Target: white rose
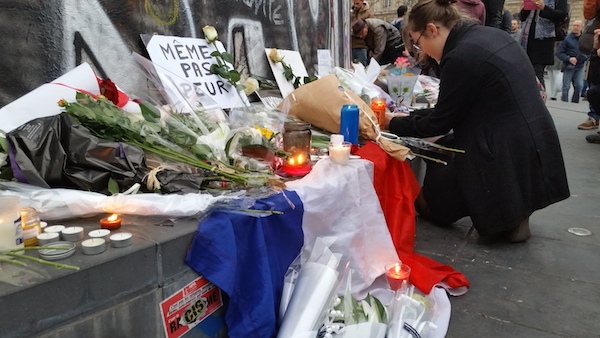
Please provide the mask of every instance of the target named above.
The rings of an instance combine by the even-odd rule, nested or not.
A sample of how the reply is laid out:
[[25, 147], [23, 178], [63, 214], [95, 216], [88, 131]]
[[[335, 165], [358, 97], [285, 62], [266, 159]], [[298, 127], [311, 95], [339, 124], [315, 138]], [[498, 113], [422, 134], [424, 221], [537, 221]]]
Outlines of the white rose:
[[205, 39], [208, 43], [212, 43], [218, 39], [218, 34], [216, 30], [213, 26], [212, 26], [207, 25], [202, 28], [205, 38]]
[[256, 91], [259, 87], [259, 84], [257, 80], [251, 77], [249, 77], [244, 83], [244, 91], [246, 95], [249, 95]]
[[269, 54], [269, 57], [272, 62], [277, 63], [283, 61], [283, 56], [279, 50], [275, 48], [272, 48]]

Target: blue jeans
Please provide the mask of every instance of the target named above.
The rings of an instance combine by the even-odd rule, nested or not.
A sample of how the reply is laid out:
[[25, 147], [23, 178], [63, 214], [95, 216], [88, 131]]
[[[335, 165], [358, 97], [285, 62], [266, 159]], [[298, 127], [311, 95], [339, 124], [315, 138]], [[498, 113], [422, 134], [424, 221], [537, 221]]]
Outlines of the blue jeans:
[[365, 66], [366, 67], [368, 63], [367, 54], [367, 49], [352, 48], [352, 61], [356, 60], [363, 64], [363, 66]]
[[574, 67], [571, 65], [567, 65], [567, 66], [563, 73], [563, 83], [561, 97], [561, 101], [568, 102], [568, 94], [571, 84], [573, 84], [574, 91], [572, 97], [571, 102], [578, 103], [580, 98], [580, 94], [583, 86], [584, 74], [584, 67]]

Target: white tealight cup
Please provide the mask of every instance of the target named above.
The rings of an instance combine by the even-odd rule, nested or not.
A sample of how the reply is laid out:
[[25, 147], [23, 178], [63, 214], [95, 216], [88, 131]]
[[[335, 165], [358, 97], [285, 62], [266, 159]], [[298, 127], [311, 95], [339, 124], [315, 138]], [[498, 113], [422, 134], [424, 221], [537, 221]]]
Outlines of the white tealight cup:
[[101, 253], [105, 251], [106, 249], [106, 241], [102, 238], [92, 238], [90, 239], [84, 240], [81, 244], [83, 253], [89, 255], [93, 255]]
[[64, 229], [61, 233], [63, 239], [67, 241], [74, 242], [76, 242], [82, 240], [84, 236], [84, 232], [82, 227], [76, 226], [71, 226], [73, 227], [68, 227]]
[[56, 233], [60, 234], [65, 228], [65, 226], [63, 225], [55, 225], [51, 226], [48, 226], [44, 228], [44, 232], [49, 233]]
[[126, 247], [132, 244], [132, 234], [130, 233], [124, 232], [120, 232], [118, 233], [112, 234], [110, 237], [111, 246], [117, 248], [119, 248]]
[[38, 241], [38, 246], [43, 246], [49, 244], [53, 242], [59, 241], [60, 237], [59, 233], [55, 232], [46, 232], [39, 234], [36, 236]]
[[96, 229], [98, 230], [93, 230], [88, 233], [88, 236], [91, 238], [101, 238], [108, 242], [109, 242], [109, 237], [111, 233], [111, 231], [107, 229]]

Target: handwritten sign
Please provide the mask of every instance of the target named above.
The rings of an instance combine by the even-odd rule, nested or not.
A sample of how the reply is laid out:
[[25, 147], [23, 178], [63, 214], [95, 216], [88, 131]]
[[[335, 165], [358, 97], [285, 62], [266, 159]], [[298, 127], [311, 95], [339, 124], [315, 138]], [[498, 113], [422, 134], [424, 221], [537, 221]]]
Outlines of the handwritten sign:
[[318, 49], [317, 52], [318, 68], [318, 72], [317, 72], [319, 77], [323, 77], [328, 75], [332, 72], [331, 71], [333, 64], [330, 50], [328, 49]]
[[163, 324], [167, 338], [177, 338], [182, 336], [193, 328], [223, 305], [220, 289], [210, 282], [205, 277], [200, 276], [168, 298], [160, 303]]
[[[224, 79], [210, 72], [210, 66], [217, 61], [210, 54], [216, 49], [213, 45], [208, 43], [203, 39], [183, 37], [153, 35], [146, 45], [148, 53], [154, 64], [167, 71], [160, 76], [168, 96], [174, 102], [180, 102], [183, 98], [188, 97], [196, 90], [200, 90], [205, 94], [211, 97], [221, 108], [229, 108], [241, 106], [246, 97], [243, 93], [239, 93]], [[221, 41], [216, 41], [217, 47], [221, 53], [225, 51]]]

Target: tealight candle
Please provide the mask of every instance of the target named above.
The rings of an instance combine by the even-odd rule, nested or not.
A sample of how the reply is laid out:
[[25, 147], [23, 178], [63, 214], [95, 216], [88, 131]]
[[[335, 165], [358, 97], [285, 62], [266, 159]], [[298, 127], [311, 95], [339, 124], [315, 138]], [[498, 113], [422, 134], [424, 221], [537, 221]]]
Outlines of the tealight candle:
[[99, 254], [105, 251], [106, 249], [106, 241], [102, 238], [93, 238], [85, 240], [81, 244], [83, 253], [88, 255], [92, 255]]
[[59, 241], [60, 236], [58, 232], [45, 232], [38, 235], [37, 236], [38, 244], [39, 246], [43, 246], [49, 244], [53, 242]]
[[56, 233], [60, 234], [65, 228], [65, 226], [63, 225], [56, 225], [52, 226], [48, 226], [44, 228], [44, 232], [49, 233]]
[[111, 233], [111, 231], [107, 229], [96, 229], [98, 230], [93, 230], [88, 233], [88, 236], [91, 238], [101, 238], [107, 241], [109, 240], [109, 237]]
[[282, 169], [287, 175], [292, 176], [303, 176], [307, 174], [311, 171], [312, 167], [310, 161], [310, 157], [303, 152], [299, 152], [294, 154], [290, 157], [287, 160], [284, 164]]
[[407, 264], [399, 263], [392, 263], [394, 264], [389, 264], [385, 266], [386, 272], [386, 276], [389, 285], [391, 289], [395, 291], [401, 288], [406, 280], [407, 283], [409, 278], [411, 269]]
[[67, 241], [76, 242], [83, 239], [84, 235], [84, 232], [82, 227], [76, 226], [71, 226], [73, 227], [68, 227], [64, 229], [61, 233], [62, 238]]
[[110, 230], [115, 230], [121, 227], [121, 219], [119, 215], [115, 214], [112, 215], [108, 217], [100, 219], [100, 224], [102, 228]]
[[123, 232], [119, 232], [121, 233], [116, 233], [110, 236], [110, 240], [111, 244], [112, 247], [119, 248], [126, 247], [132, 244], [132, 235], [131, 233]]

